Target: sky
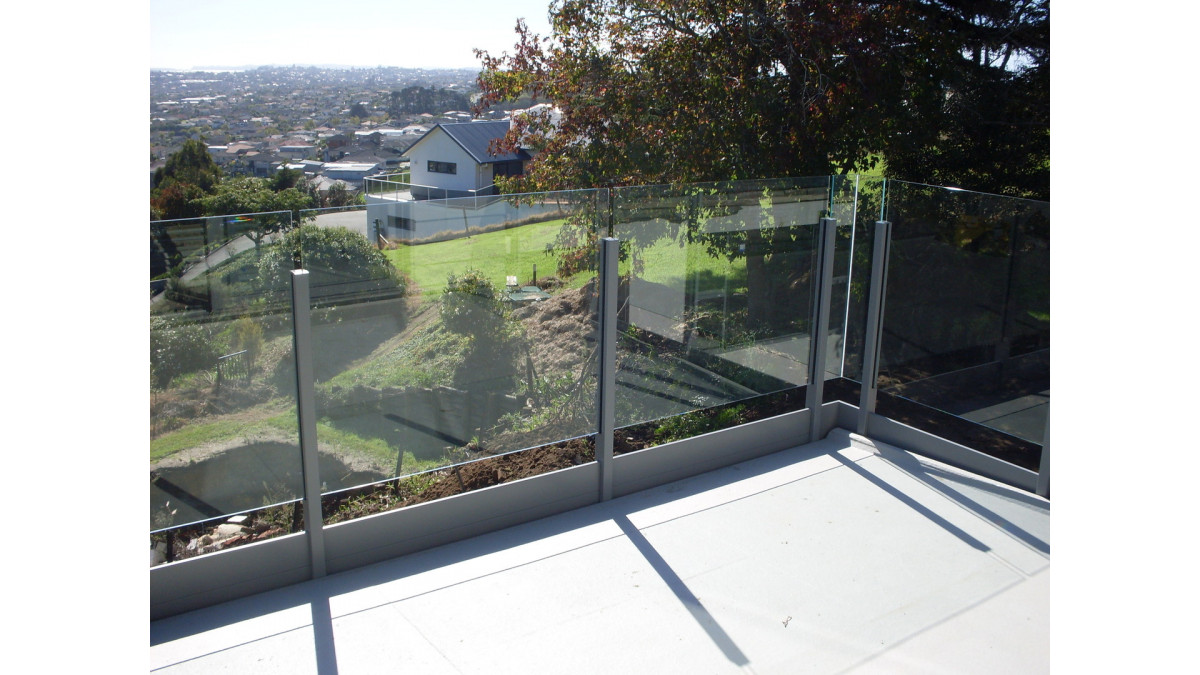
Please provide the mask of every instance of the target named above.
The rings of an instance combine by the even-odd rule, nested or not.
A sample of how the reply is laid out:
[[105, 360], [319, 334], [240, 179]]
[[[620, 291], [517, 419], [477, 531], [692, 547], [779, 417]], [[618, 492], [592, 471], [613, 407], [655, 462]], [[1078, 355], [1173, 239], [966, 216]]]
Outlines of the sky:
[[533, 31], [543, 35], [549, 32], [547, 10], [551, 0], [468, 0], [367, 2], [341, 5], [323, 0], [150, 0], [150, 69], [178, 69], [296, 64], [441, 68], [479, 68], [480, 62], [472, 48], [482, 48], [494, 55], [511, 50], [516, 40], [514, 27], [518, 18], [524, 18]]

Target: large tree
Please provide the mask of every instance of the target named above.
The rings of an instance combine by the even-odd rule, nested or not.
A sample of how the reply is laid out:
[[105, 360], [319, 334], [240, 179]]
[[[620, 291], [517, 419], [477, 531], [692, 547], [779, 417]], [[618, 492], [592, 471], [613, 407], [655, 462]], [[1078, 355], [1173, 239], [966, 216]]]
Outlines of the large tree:
[[945, 46], [936, 71], [939, 96], [918, 121], [926, 132], [910, 137], [899, 134], [889, 137], [884, 147], [890, 175], [905, 179], [1049, 201], [1049, 70], [1049, 0], [949, 0], [935, 4]]
[[518, 22], [515, 51], [496, 57], [482, 51], [479, 110], [524, 95], [551, 105], [519, 119], [498, 150], [524, 146], [540, 151], [517, 188], [528, 190], [830, 174], [871, 168], [881, 152], [896, 177], [924, 182], [942, 176], [980, 178], [967, 188], [1029, 194], [1030, 174], [1048, 174], [1048, 117], [1039, 106], [1048, 96], [1048, 4], [1046, 0], [963, 0], [891, 2], [848, 0], [561, 0], [550, 7], [552, 34], [545, 40]]
[[[550, 7], [552, 35], [542, 38], [518, 21], [514, 52], [495, 57], [483, 51], [478, 110], [523, 96], [548, 104], [518, 118], [495, 150], [533, 149], [535, 155], [525, 176], [496, 182], [513, 192], [561, 189], [830, 175], [871, 169], [882, 155], [889, 176], [921, 182], [948, 182], [972, 189], [1048, 198], [1048, 117], [1039, 105], [1048, 98], [1048, 13], [1046, 0], [913, 0], [906, 2], [848, 0], [561, 0]], [[666, 234], [701, 242], [723, 257], [746, 257], [751, 323], [777, 326], [797, 316], [807, 296], [807, 267], [812, 230], [804, 227], [770, 227], [753, 222], [717, 237], [698, 234], [700, 221], [715, 215], [770, 219], [770, 208], [738, 210], [737, 197], [708, 199], [697, 189], [671, 188], [672, 213], [647, 214], [671, 224]], [[560, 234], [559, 246], [585, 251], [595, 235], [583, 219]], [[762, 203], [778, 199], [780, 184], [763, 183]], [[623, 236], [639, 246], [637, 231], [627, 229]], [[617, 218], [638, 221], [642, 216], [624, 211]], [[563, 260], [592, 260], [584, 255]]]

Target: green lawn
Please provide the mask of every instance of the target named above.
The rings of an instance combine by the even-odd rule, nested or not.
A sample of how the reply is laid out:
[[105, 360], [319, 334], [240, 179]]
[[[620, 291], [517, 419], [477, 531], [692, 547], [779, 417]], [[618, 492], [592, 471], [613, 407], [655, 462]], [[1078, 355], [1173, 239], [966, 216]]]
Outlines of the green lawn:
[[[449, 273], [460, 273], [470, 268], [478, 269], [498, 286], [503, 286], [508, 275], [515, 275], [523, 285], [532, 278], [535, 263], [539, 277], [555, 274], [556, 260], [554, 253], [547, 253], [546, 246], [552, 244], [564, 221], [560, 219], [446, 241], [414, 246], [405, 246], [385, 252], [394, 265], [418, 284], [428, 300], [438, 297], [445, 286]], [[670, 285], [681, 285], [686, 275], [699, 274], [703, 291], [709, 286], [720, 287], [726, 274], [739, 285], [744, 285], [745, 260], [732, 261], [710, 257], [703, 245], [694, 244], [684, 247], [674, 240], [662, 238], [636, 253], [643, 261], [641, 277], [649, 281]], [[566, 281], [569, 287], [580, 287], [592, 274], [580, 274]], [[621, 265], [621, 274], [628, 273], [631, 263], [627, 261]]]
[[499, 287], [503, 287], [507, 276], [514, 274], [522, 285], [532, 280], [534, 264], [540, 278], [555, 274], [556, 256], [545, 249], [553, 242], [564, 221], [560, 219], [434, 243], [402, 247], [385, 252], [395, 267], [419, 285], [427, 299], [436, 298], [446, 285], [448, 274], [462, 272], [471, 268], [477, 269]]
[[[695, 243], [682, 246], [676, 241], [664, 237], [637, 252], [643, 263], [640, 279], [676, 288], [682, 287], [686, 279], [691, 284], [698, 277], [701, 291], [723, 288], [728, 277], [730, 293], [745, 286], [745, 259], [714, 258], [709, 255], [704, 245]], [[631, 263], [627, 261], [621, 268], [622, 274], [626, 273]]]

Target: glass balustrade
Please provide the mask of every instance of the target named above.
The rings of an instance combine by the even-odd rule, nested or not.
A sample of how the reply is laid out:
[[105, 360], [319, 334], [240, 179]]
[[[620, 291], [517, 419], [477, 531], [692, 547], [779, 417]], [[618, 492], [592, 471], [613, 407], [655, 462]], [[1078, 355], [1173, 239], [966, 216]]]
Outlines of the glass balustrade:
[[177, 548], [198, 539], [188, 536], [240, 514], [247, 538], [303, 528], [291, 296], [291, 270], [308, 270], [320, 476], [326, 524], [362, 515], [361, 497], [386, 493], [388, 509], [594, 460], [599, 366], [597, 275], [599, 236], [620, 240], [615, 398], [615, 452], [627, 452], [802, 408], [809, 376], [819, 220], [836, 218], [824, 399], [859, 403], [876, 220], [894, 223], [883, 325], [877, 413], [1036, 470], [1049, 394], [1049, 215], [1047, 204], [856, 175], [413, 200], [372, 192], [366, 206], [261, 214], [151, 222], [151, 531]]
[[[595, 245], [599, 209], [608, 207], [604, 191], [587, 190], [501, 197], [450, 199], [368, 206], [368, 218], [379, 221], [379, 250], [358, 234], [313, 227], [300, 243], [300, 261], [312, 276], [318, 446], [349, 468], [342, 476], [323, 476], [328, 518], [338, 520], [364, 485], [387, 485], [405, 505], [454, 488], [465, 489], [529, 474], [534, 464], [550, 470], [593, 460], [596, 424]], [[430, 488], [453, 467], [450, 483]]]
[[[775, 405], [774, 414], [803, 407], [802, 387], [807, 384], [817, 224], [830, 207], [828, 178], [698, 184], [681, 187], [634, 187], [613, 191], [613, 235], [622, 242], [620, 333], [617, 346], [616, 425], [630, 430], [616, 434], [615, 447], [618, 453], [730, 426]], [[738, 402], [791, 391], [769, 402], [758, 400], [754, 414]], [[652, 429], [630, 427], [659, 419]]]
[[[878, 412], [1037, 471], [1049, 396], [1049, 207], [1048, 203], [888, 180], [885, 217], [894, 225], [883, 323]], [[911, 403], [946, 414], [931, 416]]]
[[[221, 542], [200, 542], [187, 551], [188, 531], [198, 535], [238, 514], [255, 513], [232, 526], [240, 536], [259, 537], [299, 530], [304, 525], [296, 503], [301, 491], [301, 469], [296, 416], [296, 386], [291, 307], [280, 282], [264, 283], [261, 264], [273, 238], [272, 230], [291, 217], [287, 212], [151, 223], [152, 263], [157, 248], [169, 269], [167, 282], [150, 297], [150, 527], [158, 534], [167, 559], [215, 550]], [[169, 534], [190, 524], [179, 537]]]

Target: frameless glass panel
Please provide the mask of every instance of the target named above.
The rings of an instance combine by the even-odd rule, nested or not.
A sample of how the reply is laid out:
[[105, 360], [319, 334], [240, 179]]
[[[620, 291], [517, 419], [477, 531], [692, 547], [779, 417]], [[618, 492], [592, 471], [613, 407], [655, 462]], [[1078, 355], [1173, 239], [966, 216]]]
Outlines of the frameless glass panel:
[[[826, 380], [845, 380], [826, 387], [826, 400], [837, 397], [852, 398], [851, 390], [861, 375], [863, 340], [862, 326], [866, 310], [866, 287], [860, 282], [869, 277], [870, 250], [863, 246], [864, 240], [870, 241], [873, 220], [863, 217], [870, 210], [867, 205], [860, 203], [859, 191], [869, 180], [856, 175], [831, 177], [831, 214], [837, 221], [837, 237], [835, 241], [833, 280], [830, 315], [829, 353], [827, 359]], [[867, 277], [861, 276], [866, 265]], [[867, 254], [866, 260], [861, 255], [864, 250]]]
[[[1035, 470], [1045, 427], [1045, 412], [1049, 397], [1049, 211], [1047, 203], [894, 181], [887, 182], [887, 215], [893, 226], [879, 384], [881, 392], [949, 415], [922, 420], [920, 408], [910, 407], [889, 415], [881, 398], [879, 412]], [[1003, 434], [980, 433], [980, 425]]]
[[365, 204], [299, 210], [299, 224], [315, 224], [324, 227], [342, 227], [361, 234], [369, 240], [373, 239], [373, 229], [366, 217], [367, 207]]
[[[339, 493], [327, 508], [344, 509], [347, 488], [388, 481], [409, 502], [453, 487], [472, 488], [593, 459], [590, 436], [596, 430], [595, 251], [597, 209], [607, 205], [606, 193], [591, 190], [511, 196], [407, 201], [371, 198], [366, 213], [357, 214], [380, 231], [374, 246], [359, 233], [336, 227], [301, 227], [300, 258], [312, 277], [319, 452], [339, 458], [347, 469], [339, 475], [322, 475], [324, 493]], [[571, 445], [478, 468], [461, 465], [573, 439]], [[410, 481], [391, 481], [416, 474]]]
[[[617, 367], [616, 411], [618, 428], [795, 389], [806, 384], [812, 299], [812, 272], [817, 224], [829, 207], [829, 178], [701, 184], [682, 187], [638, 187], [613, 191], [613, 234], [622, 241], [623, 253]], [[723, 407], [721, 413], [662, 424], [656, 433], [659, 442], [707, 430], [720, 419], [736, 423], [746, 409]], [[626, 435], [618, 434], [617, 451], [625, 450]]]
[[[207, 526], [221, 523], [230, 515], [278, 505], [297, 499], [301, 488], [301, 468], [297, 429], [291, 303], [276, 291], [286, 282], [265, 274], [261, 263], [274, 235], [270, 232], [286, 213], [151, 223], [152, 272], [156, 245], [168, 264], [160, 291], [152, 290], [150, 309], [151, 418], [150, 431], [150, 531], [174, 533], [181, 526], [208, 521]], [[270, 527], [251, 518], [243, 521], [249, 530], [241, 540], [261, 535], [274, 525], [287, 532], [302, 524], [289, 511]], [[187, 549], [188, 537], [174, 538], [170, 559], [214, 549], [211, 543]], [[205, 528], [195, 528], [190, 535], [203, 536]]]
[[215, 311], [244, 306], [249, 302], [248, 296], [259, 295], [265, 300], [277, 300], [281, 298], [278, 289], [266, 289], [259, 281], [256, 256], [244, 255], [248, 251], [261, 252], [263, 247], [292, 226], [292, 213], [282, 212], [238, 214], [164, 221], [152, 221], [150, 225], [151, 277], [150, 287], [152, 304], [166, 302], [176, 305]]

